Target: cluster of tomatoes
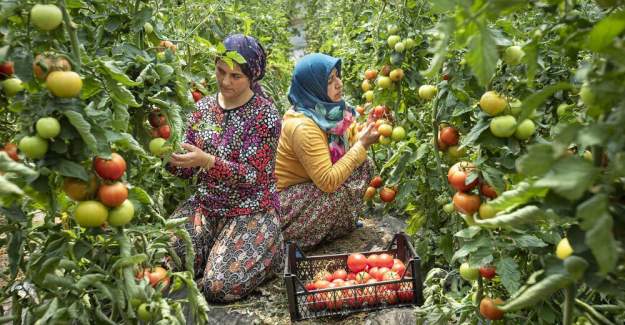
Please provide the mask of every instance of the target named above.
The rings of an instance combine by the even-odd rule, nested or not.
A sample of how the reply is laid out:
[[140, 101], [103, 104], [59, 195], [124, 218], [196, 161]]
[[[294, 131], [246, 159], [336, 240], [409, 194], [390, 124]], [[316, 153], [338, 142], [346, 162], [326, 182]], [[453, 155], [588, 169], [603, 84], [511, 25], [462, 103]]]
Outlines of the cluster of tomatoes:
[[111, 153], [111, 159], [106, 159], [99, 157], [95, 158], [93, 164], [96, 173], [99, 177], [92, 175], [89, 181], [85, 181], [75, 178], [68, 177], [63, 180], [63, 189], [67, 196], [78, 202], [74, 214], [75, 219], [80, 226], [87, 227], [99, 227], [106, 223], [111, 226], [122, 226], [127, 224], [133, 219], [135, 211], [134, 205], [128, 198], [129, 191], [127, 185], [120, 181], [126, 170], [126, 163], [123, 157], [116, 153]]
[[[170, 278], [166, 269], [162, 267], [158, 266], [157, 267], [140, 269], [135, 275], [136, 280], [141, 281], [145, 281], [155, 288], [159, 287], [163, 289], [168, 287], [170, 283]], [[138, 298], [134, 298], [131, 300], [133, 307], [137, 308], [137, 315], [139, 319], [148, 322], [154, 318], [155, 312], [150, 304]]]
[[[444, 208], [446, 212], [450, 212], [454, 209], [459, 212], [472, 217], [478, 210], [480, 218], [484, 219], [493, 218], [498, 211], [486, 202], [482, 203], [482, 199], [480, 195], [488, 199], [496, 198], [498, 195], [494, 188], [485, 181], [480, 179], [476, 167], [472, 162], [462, 161], [455, 164], [449, 169], [447, 177], [450, 185], [457, 191], [453, 197], [453, 205], [448, 205]], [[479, 187], [479, 194], [474, 194], [473, 190]]]
[[460, 137], [458, 130], [454, 127], [446, 124], [442, 124], [438, 134], [437, 141], [436, 145], [439, 150], [447, 152], [450, 158], [454, 160], [464, 156], [466, 152], [466, 150], [458, 145]]
[[167, 121], [167, 117], [158, 110], [154, 110], [149, 114], [148, 121], [152, 128], [150, 134], [153, 139], [149, 143], [149, 149], [152, 154], [156, 156], [160, 156], [168, 152], [172, 148], [166, 144], [166, 140], [171, 136], [171, 128]]
[[[478, 268], [472, 267], [466, 262], [461, 264], [459, 271], [461, 277], [467, 281], [474, 282], [480, 277], [491, 280], [496, 276], [496, 268], [493, 266], [482, 266]], [[488, 297], [484, 297], [480, 302], [480, 307], [479, 305], [480, 312], [486, 319], [493, 320], [498, 320], [503, 318], [504, 312], [496, 306], [504, 303], [500, 298], [492, 299]]]
[[[406, 266], [402, 261], [387, 253], [364, 255], [359, 253], [349, 254], [347, 261], [347, 271], [342, 268], [336, 269], [331, 274], [328, 270], [323, 270], [317, 273], [311, 282], [306, 283], [305, 288], [311, 293], [306, 298], [306, 307], [312, 311], [319, 311], [325, 309], [336, 311], [346, 308], [357, 308], [365, 306], [369, 307], [381, 304], [393, 305], [399, 302], [409, 302], [413, 301], [414, 294], [412, 282], [400, 282], [405, 273], [408, 278], [410, 272], [406, 273]], [[317, 292], [324, 289], [334, 289]], [[358, 285], [370, 285], [363, 287]]]
[[383, 183], [383, 180], [381, 176], [375, 176], [370, 182], [368, 187], [365, 192], [364, 197], [365, 200], [370, 200], [374, 197], [380, 187], [379, 194], [380, 200], [386, 203], [393, 202], [397, 194], [398, 190], [397, 186], [391, 187], [385, 187], [387, 186], [382, 187]]
[[506, 98], [494, 91], [487, 91], [481, 96], [479, 104], [481, 110], [491, 117], [489, 124], [490, 131], [495, 137], [506, 138], [513, 136], [519, 140], [527, 140], [535, 133], [536, 129], [535, 123], [530, 119], [525, 119], [519, 123], [515, 116], [520, 115], [522, 103], [517, 100], [509, 103]]

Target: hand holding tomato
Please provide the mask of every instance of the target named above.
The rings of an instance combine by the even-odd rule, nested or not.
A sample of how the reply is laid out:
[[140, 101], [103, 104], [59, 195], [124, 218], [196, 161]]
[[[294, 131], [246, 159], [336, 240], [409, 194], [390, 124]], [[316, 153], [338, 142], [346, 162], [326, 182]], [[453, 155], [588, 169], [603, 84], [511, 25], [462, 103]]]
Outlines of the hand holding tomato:
[[375, 125], [373, 123], [369, 123], [358, 135], [359, 142], [367, 149], [373, 144], [377, 142], [380, 136], [380, 135], [376, 128], [372, 127]]
[[204, 167], [208, 165], [211, 167], [214, 165], [215, 158], [214, 156], [203, 151], [199, 148], [190, 144], [184, 143], [180, 146], [189, 152], [182, 154], [177, 154], [175, 153], [171, 155], [171, 160], [170, 162], [173, 166], [186, 168], [199, 167]]

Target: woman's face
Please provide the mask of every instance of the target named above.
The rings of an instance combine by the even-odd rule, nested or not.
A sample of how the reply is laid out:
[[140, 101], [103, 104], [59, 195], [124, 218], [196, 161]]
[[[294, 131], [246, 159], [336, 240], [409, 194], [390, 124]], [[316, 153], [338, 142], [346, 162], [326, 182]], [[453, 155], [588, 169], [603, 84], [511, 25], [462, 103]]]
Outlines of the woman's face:
[[332, 101], [337, 102], [341, 100], [342, 96], [342, 82], [338, 75], [337, 70], [333, 69], [329, 77], [328, 82], [328, 88], [327, 90], [328, 96]]
[[219, 90], [223, 97], [227, 99], [235, 99], [242, 95], [246, 90], [250, 89], [250, 80], [242, 71], [239, 65], [235, 63], [231, 69], [223, 60], [218, 60], [216, 64], [216, 73]]

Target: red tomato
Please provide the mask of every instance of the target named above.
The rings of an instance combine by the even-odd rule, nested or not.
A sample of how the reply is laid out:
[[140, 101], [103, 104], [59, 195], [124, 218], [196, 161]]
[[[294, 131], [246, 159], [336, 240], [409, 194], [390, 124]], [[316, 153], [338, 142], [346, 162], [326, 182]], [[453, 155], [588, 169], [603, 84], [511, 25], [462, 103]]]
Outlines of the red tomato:
[[[326, 298], [328, 298], [326, 301], [326, 306], [328, 310], [335, 311], [341, 310], [344, 302], [342, 294], [342, 290], [338, 291], [334, 291], [326, 292]], [[338, 287], [335, 283], [331, 283], [329, 288], [334, 288]]]
[[148, 120], [151, 126], [155, 128], [165, 124], [166, 123], [166, 119], [165, 115], [162, 114], [157, 111], [154, 111], [149, 114]]
[[332, 280], [327, 280], [329, 275], [330, 277], [331, 275], [331, 273], [329, 271], [325, 270], [320, 270], [322, 271], [318, 271], [313, 278], [315, 281], [320, 280], [325, 280], [330, 281]]
[[346, 280], [347, 278], [347, 272], [343, 269], [337, 269], [333, 274], [333, 278], [336, 279]]
[[382, 291], [380, 296], [379, 298], [381, 303], [387, 304], [390, 305], [396, 304], [398, 300], [398, 297], [396, 292], [392, 290], [386, 290]]
[[305, 285], [306, 290], [311, 291], [311, 290], [315, 290], [316, 288], [315, 284], [314, 282], [310, 282]]
[[171, 134], [171, 129], [169, 125], [165, 124], [163, 125], [161, 125], [158, 129], [158, 133], [160, 137], [168, 140]]
[[105, 205], [109, 207], [116, 207], [122, 204], [128, 197], [128, 191], [127, 186], [120, 182], [117, 182], [112, 184], [101, 184], [98, 189], [98, 197], [101, 202]]
[[316, 289], [323, 289], [328, 288], [328, 287], [330, 284], [330, 282], [326, 280], [317, 280], [314, 284]]
[[202, 99], [203, 96], [202, 93], [196, 90], [192, 92], [192, 95], [194, 102], [197, 102]]
[[366, 283], [367, 281], [371, 279], [371, 275], [363, 270], [356, 275], [356, 282], [360, 284]]
[[504, 312], [496, 306], [504, 303], [499, 297], [493, 300], [487, 297], [482, 299], [479, 306], [480, 314], [487, 319], [492, 320], [498, 320], [503, 318]]
[[306, 304], [309, 310], [312, 311], [320, 311], [324, 309], [325, 307], [325, 303], [323, 300], [323, 298], [320, 293], [315, 293], [317, 294], [312, 294], [307, 296], [306, 299]]
[[372, 267], [368, 272], [371, 276], [372, 278], [376, 279], [380, 276], [379, 272], [379, 268], [377, 267]]
[[386, 267], [380, 267], [378, 270], [378, 277], [375, 278], [379, 281], [382, 281], [384, 274], [391, 270], [390, 269]]
[[443, 127], [439, 132], [439, 136], [442, 142], [448, 146], [453, 146], [458, 144], [459, 140], [459, 134], [457, 130], [453, 127]]
[[394, 259], [392, 255], [385, 253], [383, 253], [379, 255], [379, 262], [378, 266], [383, 267], [392, 268], [392, 267], [394, 263]]
[[496, 268], [493, 266], [483, 266], [479, 268], [479, 272], [482, 277], [487, 279], [491, 279], [495, 277], [496, 273]]
[[[387, 281], [400, 280], [400, 278], [399, 274], [393, 271], [389, 271], [383, 274], [383, 281]], [[395, 284], [390, 284], [386, 286], [387, 289], [392, 290], [397, 290], [399, 287], [399, 283], [393, 283]]]
[[356, 273], [350, 272], [349, 274], [348, 272], [347, 279], [349, 281], [351, 280], [352, 281], [356, 279]]
[[379, 264], [379, 255], [375, 254], [372, 254], [367, 257], [367, 264], [371, 267], [377, 267]]
[[15, 161], [19, 161], [19, 157], [17, 152], [18, 150], [18, 148], [16, 144], [12, 143], [7, 143], [2, 149], [2, 151], [5, 151], [10, 158]]
[[6, 77], [10, 76], [14, 74], [14, 63], [11, 61], [6, 61], [0, 64], [0, 76], [5, 77]]
[[478, 195], [474, 195], [461, 192], [457, 192], [453, 198], [453, 202], [454, 206], [458, 212], [469, 215], [472, 215], [479, 210], [479, 207], [481, 203], [481, 199]]
[[401, 260], [395, 258], [394, 263], [391, 269], [393, 271], [400, 275], [400, 277], [403, 276], [406, 270], [406, 268], [404, 264]]
[[370, 181], [369, 186], [376, 188], [377, 188], [381, 187], [383, 183], [383, 178], [382, 180], [381, 176], [376, 176]]
[[396, 190], [395, 192], [392, 188], [384, 187], [380, 190], [379, 196], [380, 194], [380, 199], [384, 202], [389, 203], [393, 201], [394, 201], [396, 194]]
[[167, 274], [167, 270], [162, 267], [154, 267], [149, 274], [149, 280], [152, 287], [156, 287], [159, 283], [163, 283], [166, 286], [169, 282], [169, 278]]
[[384, 116], [386, 109], [382, 106], [379, 105], [374, 108], [373, 114], [374, 118], [378, 119]]
[[471, 174], [475, 172], [475, 165], [469, 162], [462, 161], [455, 164], [449, 169], [448, 174], [448, 181], [452, 187], [459, 191], [465, 192], [470, 190], [478, 185], [479, 180], [477, 177], [470, 183], [466, 185], [466, 180], [469, 176]]
[[116, 153], [112, 153], [110, 161], [99, 157], [95, 157], [94, 166], [96, 171], [99, 176], [105, 179], [116, 180], [122, 177], [126, 170], [126, 163], [123, 157]]
[[357, 273], [365, 269], [365, 267], [367, 264], [367, 259], [363, 254], [357, 253], [353, 253], [348, 256], [347, 263], [348, 269], [352, 272]]
[[485, 196], [492, 199], [497, 197], [498, 195], [494, 188], [492, 187], [488, 184], [484, 182], [482, 182], [480, 188], [480, 192]]

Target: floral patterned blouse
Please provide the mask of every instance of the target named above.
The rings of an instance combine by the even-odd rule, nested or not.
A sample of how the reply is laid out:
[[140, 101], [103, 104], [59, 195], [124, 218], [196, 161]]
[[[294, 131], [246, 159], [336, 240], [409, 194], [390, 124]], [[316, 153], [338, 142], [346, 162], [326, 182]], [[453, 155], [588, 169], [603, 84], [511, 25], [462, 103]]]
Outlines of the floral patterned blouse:
[[168, 165], [167, 170], [180, 177], [189, 178], [197, 174], [198, 191], [190, 197], [205, 209], [208, 217], [229, 217], [245, 215], [274, 208], [279, 210], [279, 202], [274, 171], [277, 144], [281, 127], [281, 120], [279, 112], [269, 100], [255, 94], [247, 103], [237, 108], [225, 110], [218, 104], [217, 96], [208, 96], [197, 102], [197, 108], [189, 117], [184, 142], [194, 145], [216, 157], [214, 166], [208, 170], [197, 168], [184, 168]]

